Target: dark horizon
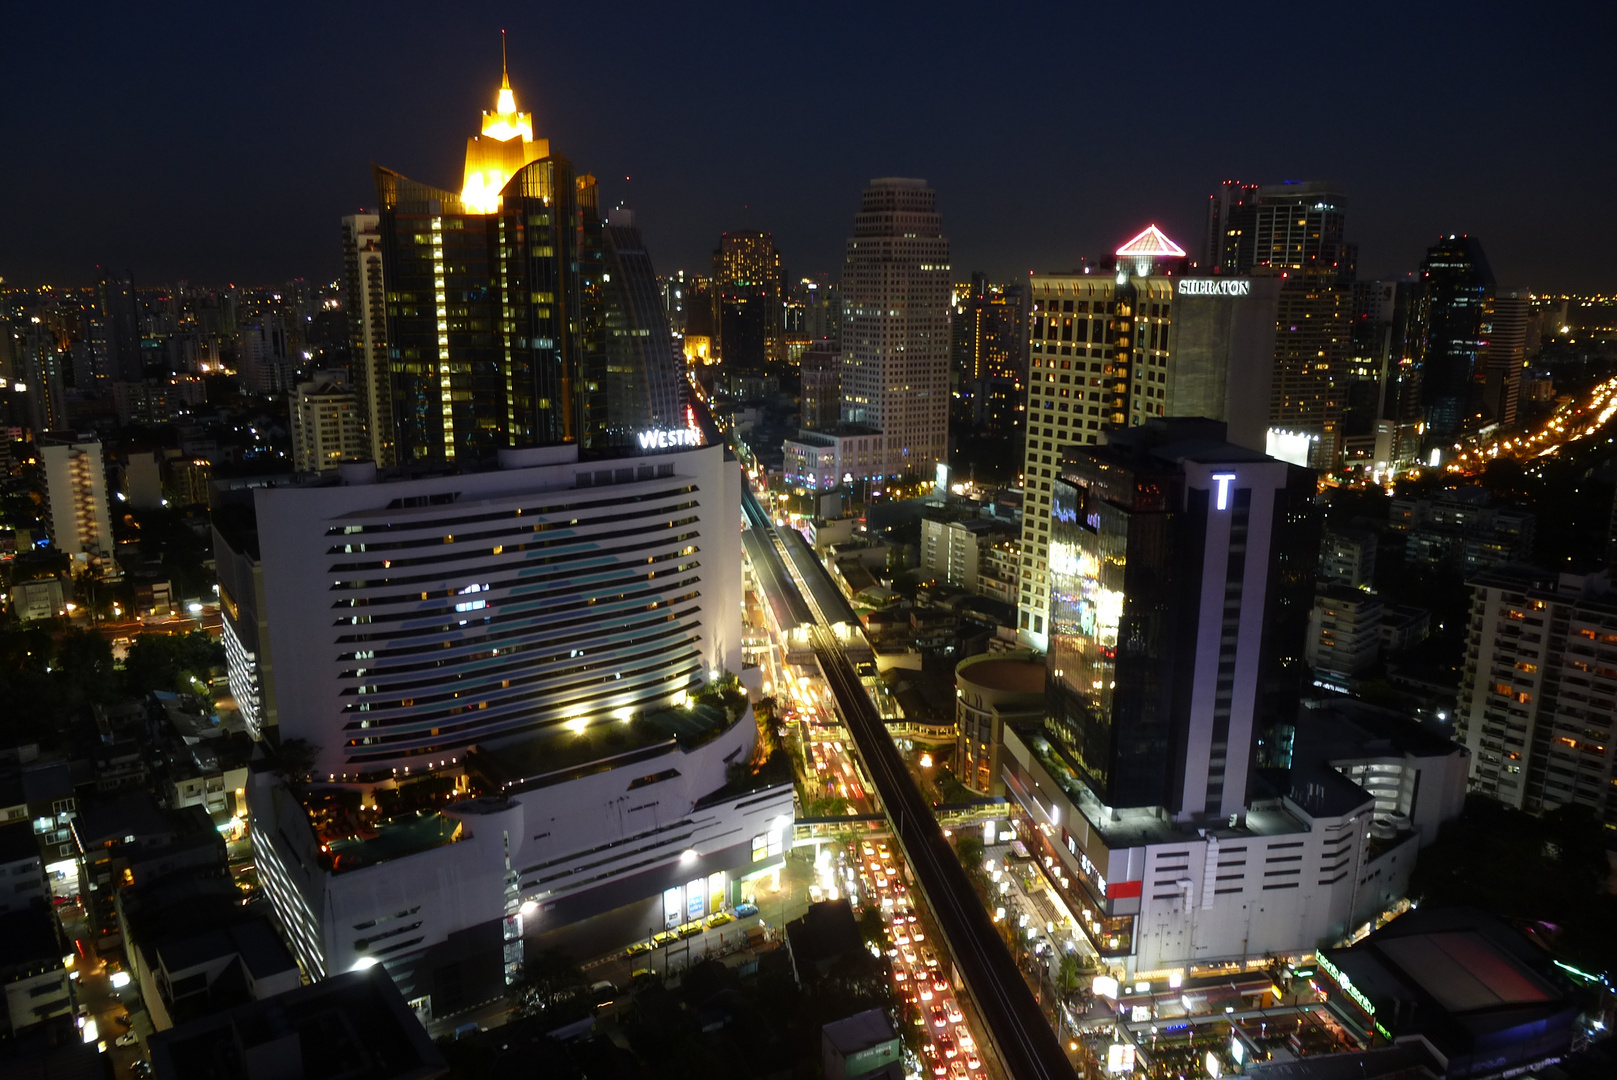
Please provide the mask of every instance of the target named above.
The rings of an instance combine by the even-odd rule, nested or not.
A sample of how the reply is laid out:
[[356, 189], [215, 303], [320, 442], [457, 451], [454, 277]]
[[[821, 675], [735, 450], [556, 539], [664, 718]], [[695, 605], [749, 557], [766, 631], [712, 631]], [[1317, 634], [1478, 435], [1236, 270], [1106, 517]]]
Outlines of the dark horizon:
[[599, 180], [604, 209], [625, 198], [635, 209], [658, 272], [706, 272], [720, 232], [747, 227], [773, 232], [789, 277], [837, 273], [862, 186], [874, 176], [922, 176], [937, 190], [957, 280], [978, 269], [1003, 282], [1101, 256], [1151, 222], [1199, 257], [1207, 196], [1222, 181], [1327, 180], [1347, 197], [1347, 226], [1365, 279], [1412, 272], [1437, 236], [1464, 231], [1480, 238], [1502, 288], [1617, 293], [1617, 217], [1574, 193], [1610, 190], [1617, 148], [1586, 133], [1606, 130], [1598, 53], [1615, 21], [1604, 9], [1566, 26], [1524, 25], [1520, 9], [1500, 5], [1356, 6], [1349, 26], [1325, 10], [1209, 20], [1207, 9], [1182, 6], [1149, 27], [1114, 10], [1031, 12], [995, 23], [976, 7], [930, 6], [905, 13], [826, 4], [757, 16], [754, 9], [711, 4], [700, 13], [629, 3], [599, 26], [571, 8], [545, 15], [508, 3], [446, 25], [440, 8], [402, 3], [377, 27], [356, 13], [293, 5], [262, 15], [199, 8], [186, 17], [110, 7], [80, 19], [34, 6], [7, 20], [22, 48], [0, 79], [11, 106], [0, 120], [6, 146], [23, 149], [1, 178], [0, 273], [10, 285], [85, 285], [98, 264], [130, 269], [138, 286], [333, 280], [340, 269], [339, 217], [373, 203], [371, 162], [439, 186], [458, 188], [464, 144], [499, 83], [499, 28], [509, 30], [511, 81], [540, 138]]

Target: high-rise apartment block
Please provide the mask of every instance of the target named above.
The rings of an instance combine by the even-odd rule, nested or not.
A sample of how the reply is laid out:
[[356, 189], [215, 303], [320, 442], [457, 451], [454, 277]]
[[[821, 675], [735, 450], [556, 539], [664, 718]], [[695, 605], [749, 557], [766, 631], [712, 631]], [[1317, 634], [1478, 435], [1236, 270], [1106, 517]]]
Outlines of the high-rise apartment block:
[[785, 301], [781, 256], [770, 234], [752, 229], [724, 233], [713, 255], [713, 275], [711, 297], [715, 335], [713, 353], [731, 371], [758, 374], [779, 373], [786, 360], [782, 321]]
[[343, 462], [369, 459], [371, 448], [365, 429], [363, 407], [360, 396], [347, 382], [346, 372], [339, 371], [317, 371], [313, 379], [298, 384], [291, 396], [291, 426], [295, 469], [300, 472], [317, 472], [335, 469]]
[[362, 213], [342, 218], [344, 258], [343, 300], [348, 320], [350, 348], [350, 382], [359, 396], [371, 458], [386, 468], [394, 465], [394, 426], [391, 402], [391, 379], [386, 336], [386, 289], [379, 215]]
[[1118, 251], [1115, 271], [1033, 276], [1029, 283], [1030, 347], [1023, 482], [1027, 493], [1023, 521], [1020, 632], [1026, 642], [1042, 649], [1050, 599], [1047, 578], [1052, 483], [1067, 448], [1096, 445], [1107, 433], [1164, 417], [1204, 417], [1224, 422], [1231, 442], [1258, 452], [1265, 447], [1269, 411], [1266, 396], [1253, 388], [1268, 388], [1275, 351], [1275, 311], [1281, 283], [1275, 278], [1199, 278], [1182, 276], [1184, 251], [1152, 226]]
[[951, 275], [948, 240], [942, 234], [935, 193], [920, 179], [876, 178], [864, 191], [852, 238], [847, 243], [842, 282], [844, 317], [842, 328], [842, 420], [882, 432], [883, 476], [932, 476], [935, 465], [948, 461], [949, 369]]
[[1378, 542], [1377, 533], [1370, 529], [1347, 526], [1325, 527], [1322, 533], [1318, 579], [1323, 582], [1355, 589], [1370, 587], [1375, 571]]
[[253, 318], [239, 331], [237, 343], [241, 373], [249, 390], [255, 394], [273, 396], [290, 392], [295, 368], [291, 358], [285, 321], [278, 315], [264, 314]]
[[1617, 729], [1617, 595], [1605, 573], [1579, 577], [1510, 564], [1486, 570], [1471, 579], [1473, 599], [1455, 734], [1472, 752], [1471, 788], [1511, 806], [1537, 813], [1567, 804], [1587, 807], [1609, 826], [1617, 825], [1617, 777], [1612, 750]]
[[1485, 309], [1494, 287], [1494, 277], [1477, 238], [1465, 235], [1451, 235], [1441, 239], [1429, 249], [1420, 269], [1425, 291], [1427, 338], [1422, 362], [1421, 389], [1425, 409], [1426, 441], [1429, 447], [1451, 441], [1458, 435], [1474, 433], [1482, 424], [1485, 379], [1482, 358], [1485, 351]]
[[45, 512], [55, 547], [78, 564], [99, 563], [110, 565], [114, 552], [114, 540], [111, 528], [105, 467], [100, 440], [44, 437], [38, 442], [38, 453], [44, 474], [46, 494]]

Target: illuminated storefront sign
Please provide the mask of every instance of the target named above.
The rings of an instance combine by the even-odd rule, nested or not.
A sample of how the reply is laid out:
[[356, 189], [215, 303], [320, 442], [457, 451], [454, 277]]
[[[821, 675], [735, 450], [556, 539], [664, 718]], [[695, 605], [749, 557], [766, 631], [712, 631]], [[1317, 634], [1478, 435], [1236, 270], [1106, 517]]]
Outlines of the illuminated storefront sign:
[[1178, 296], [1217, 296], [1242, 297], [1250, 295], [1251, 283], [1250, 279], [1207, 279], [1181, 278], [1178, 282]]
[[1371, 1016], [1375, 1015], [1376, 1009], [1372, 1002], [1352, 983], [1351, 979], [1323, 955], [1317, 957], [1319, 967], [1330, 977], [1345, 994]]
[[674, 429], [655, 429], [639, 432], [637, 436], [640, 446], [644, 449], [663, 449], [682, 446], [698, 446], [702, 444], [702, 435], [699, 429], [691, 428], [676, 428]]

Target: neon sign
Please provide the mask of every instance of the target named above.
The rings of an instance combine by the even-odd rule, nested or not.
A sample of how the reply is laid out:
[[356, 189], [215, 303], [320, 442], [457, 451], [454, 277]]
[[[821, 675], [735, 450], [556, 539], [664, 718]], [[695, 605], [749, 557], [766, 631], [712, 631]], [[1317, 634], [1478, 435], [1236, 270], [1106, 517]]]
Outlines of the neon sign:
[[1319, 967], [1325, 971], [1345, 994], [1371, 1016], [1375, 1016], [1376, 1010], [1374, 1005], [1363, 992], [1359, 990], [1345, 974], [1321, 953], [1317, 958]]
[[700, 430], [695, 428], [677, 428], [673, 429], [655, 429], [639, 432], [637, 438], [642, 449], [663, 449], [681, 446], [698, 446], [702, 444], [702, 436]]
[[1218, 296], [1241, 297], [1250, 295], [1251, 283], [1250, 279], [1203, 279], [1181, 278], [1178, 282], [1177, 294], [1181, 296]]
[[1236, 478], [1235, 474], [1229, 473], [1220, 473], [1211, 475], [1215, 486], [1216, 500], [1216, 508], [1220, 511], [1228, 510], [1229, 494], [1232, 485]]

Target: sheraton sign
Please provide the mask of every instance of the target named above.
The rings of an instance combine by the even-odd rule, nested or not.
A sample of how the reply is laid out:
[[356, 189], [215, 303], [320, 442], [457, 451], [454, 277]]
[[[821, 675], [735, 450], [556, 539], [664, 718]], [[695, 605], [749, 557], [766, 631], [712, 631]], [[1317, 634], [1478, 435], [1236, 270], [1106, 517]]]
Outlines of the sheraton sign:
[[1251, 279], [1214, 279], [1181, 278], [1178, 282], [1177, 292], [1179, 296], [1219, 296], [1242, 297], [1250, 295], [1251, 287]]

